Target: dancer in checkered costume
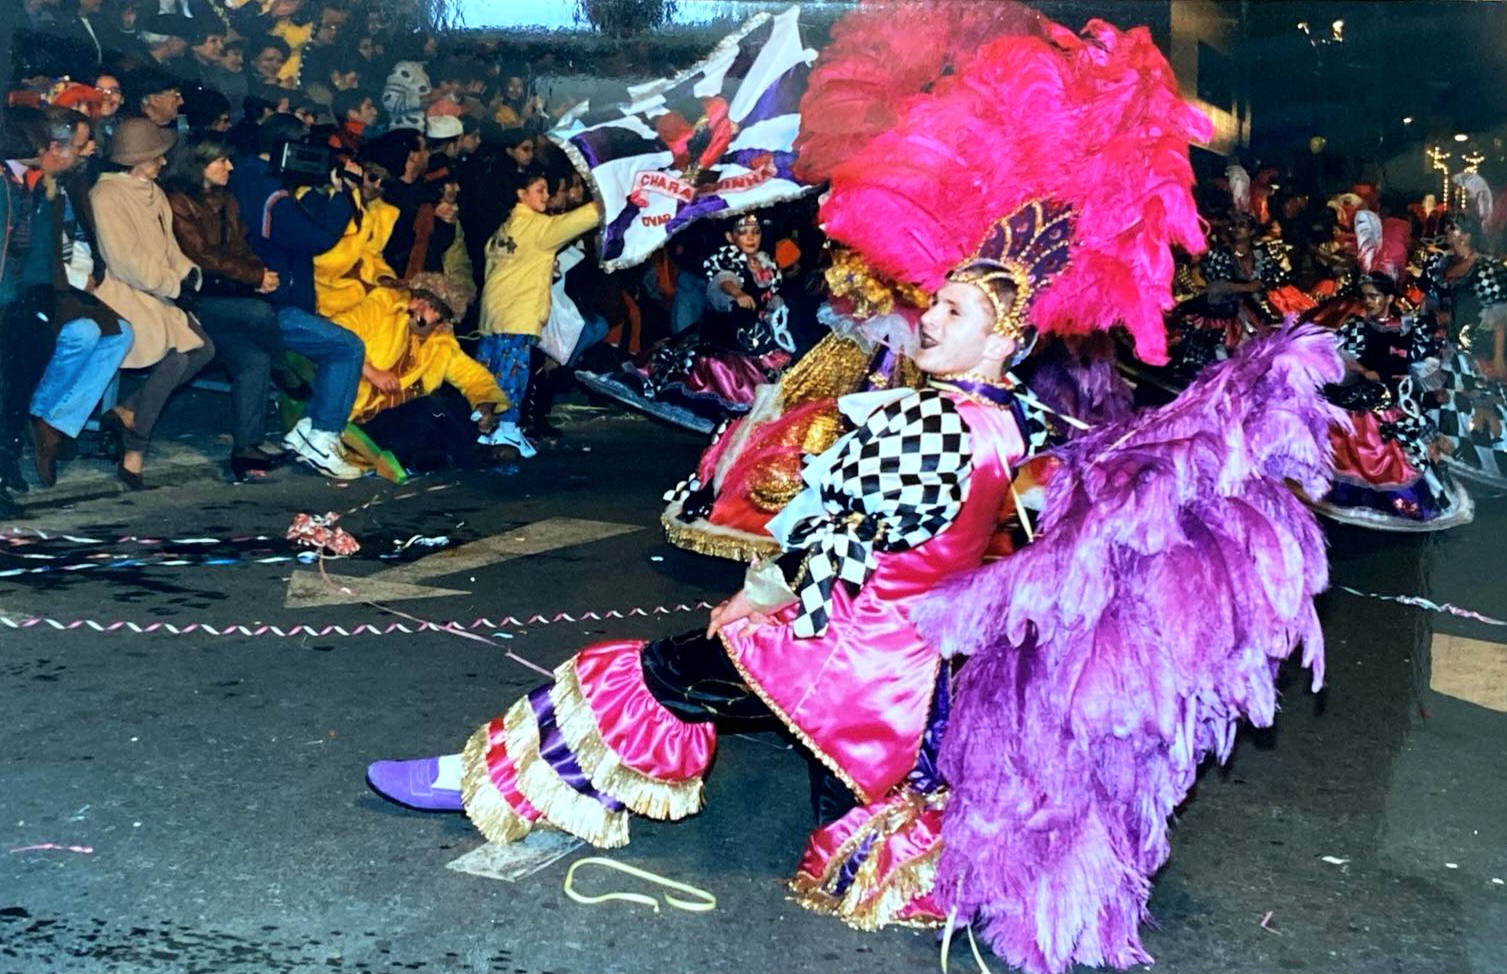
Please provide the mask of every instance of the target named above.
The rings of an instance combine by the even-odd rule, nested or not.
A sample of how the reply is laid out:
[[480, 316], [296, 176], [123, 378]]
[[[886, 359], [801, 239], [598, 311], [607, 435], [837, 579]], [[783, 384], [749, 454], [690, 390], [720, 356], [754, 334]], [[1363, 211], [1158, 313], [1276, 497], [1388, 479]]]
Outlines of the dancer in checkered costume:
[[[883, 278], [921, 285], [932, 293], [911, 358], [930, 379], [928, 387], [878, 389], [838, 397], [841, 433], [828, 447], [806, 454], [798, 491], [767, 528], [778, 552], [750, 567], [742, 589], [713, 610], [706, 629], [656, 641], [620, 640], [587, 647], [556, 669], [554, 678], [475, 731], [459, 755], [372, 764], [367, 780], [381, 795], [415, 808], [463, 811], [492, 842], [516, 841], [543, 823], [605, 848], [628, 842], [630, 814], [674, 820], [697, 812], [720, 726], [768, 727], [794, 736], [809, 762], [815, 828], [790, 885], [798, 903], [862, 928], [944, 923], [949, 895], [935, 880], [947, 787], [935, 763], [949, 717], [952, 669], [910, 619], [926, 593], [984, 561], [1010, 498], [1012, 468], [1026, 452], [1025, 419], [1006, 376], [1044, 332], [1077, 333], [1123, 324], [1146, 356], [1164, 359], [1162, 313], [1169, 300], [1173, 243], [1197, 253], [1204, 245], [1192, 199], [1188, 143], [1212, 135], [1207, 121], [1181, 100], [1173, 73], [1144, 29], [1127, 33], [1095, 20], [1081, 37], [1053, 25], [986, 43], [988, 18], [965, 24], [967, 58], [936, 64], [936, 78], [956, 74], [958, 83], [906, 91], [885, 109], [897, 124], [836, 168], [820, 214], [830, 237], [857, 250]], [[892, 14], [864, 6], [844, 28], [867, 54], [929, 33], [898, 29]], [[1078, 227], [1085, 212], [1115, 213], [1114, 226], [1136, 226], [1134, 234]], [[875, 115], [845, 97], [844, 119]], [[940, 4], [937, 18], [960, 17], [956, 4]], [[1041, 125], [1007, 124], [1027, 115]]]
[[1435, 401], [1427, 414], [1447, 442], [1445, 461], [1459, 476], [1500, 489], [1507, 488], [1507, 327], [1507, 268], [1498, 260], [1475, 249], [1475, 241], [1482, 239], [1479, 221], [1470, 214], [1450, 214], [1440, 221], [1449, 249], [1430, 258], [1425, 265], [1424, 282], [1428, 299], [1427, 306], [1447, 322], [1447, 340], [1438, 369], [1423, 378]]
[[1422, 393], [1411, 373], [1414, 366], [1438, 355], [1440, 345], [1428, 324], [1400, 318], [1392, 310], [1397, 284], [1387, 272], [1373, 272], [1362, 278], [1359, 290], [1366, 314], [1351, 316], [1338, 330], [1340, 350], [1347, 364], [1344, 382], [1326, 389], [1329, 400], [1350, 412], [1350, 422], [1331, 429], [1329, 439], [1334, 453], [1335, 477], [1332, 489], [1315, 509], [1336, 520], [1384, 530], [1411, 532], [1440, 530], [1469, 522], [1473, 516], [1472, 498], [1439, 461], [1439, 433], [1422, 412]]

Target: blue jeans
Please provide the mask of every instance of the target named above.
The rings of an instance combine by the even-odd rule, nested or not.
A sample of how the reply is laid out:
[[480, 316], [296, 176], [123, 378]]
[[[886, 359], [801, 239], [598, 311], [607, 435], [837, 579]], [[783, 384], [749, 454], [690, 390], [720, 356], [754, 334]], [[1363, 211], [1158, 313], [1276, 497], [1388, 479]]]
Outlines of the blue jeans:
[[306, 414], [313, 429], [336, 433], [343, 432], [350, 416], [359, 385], [365, 354], [364, 344], [355, 334], [319, 316], [299, 308], [288, 306], [278, 310], [278, 323], [284, 345], [287, 350], [303, 355], [314, 363], [316, 370]]
[[134, 340], [133, 331], [127, 322], [119, 320], [120, 334], [103, 336], [98, 325], [93, 319], [82, 318], [64, 324], [57, 335], [55, 350], [33, 394], [29, 412], [66, 436], [77, 437], [93, 409], [118, 371]]

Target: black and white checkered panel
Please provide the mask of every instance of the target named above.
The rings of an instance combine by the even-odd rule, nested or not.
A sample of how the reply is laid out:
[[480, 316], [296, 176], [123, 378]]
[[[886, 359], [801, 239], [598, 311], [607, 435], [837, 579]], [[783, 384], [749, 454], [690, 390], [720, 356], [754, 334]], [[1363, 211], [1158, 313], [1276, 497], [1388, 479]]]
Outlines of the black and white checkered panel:
[[1292, 268], [1289, 253], [1291, 248], [1279, 241], [1267, 241], [1257, 244], [1255, 250], [1256, 261], [1255, 276], [1267, 289], [1274, 289], [1288, 285], [1293, 282]]
[[1036, 456], [1066, 440], [1065, 431], [1060, 426], [1060, 421], [1042, 406], [1036, 402], [1022, 398], [1016, 398], [1015, 403], [1018, 410], [1017, 416], [1026, 442], [1025, 457]]
[[1507, 303], [1507, 267], [1500, 262], [1483, 254], [1478, 257], [1474, 273], [1473, 290], [1483, 307]]
[[1365, 352], [1369, 335], [1369, 328], [1364, 317], [1354, 314], [1342, 324], [1336, 333], [1340, 354], [1354, 360], [1359, 360]]
[[1212, 248], [1203, 258], [1201, 264], [1201, 270], [1203, 277], [1206, 282], [1235, 280], [1236, 270], [1233, 254], [1226, 248]]
[[799, 588], [800, 613], [793, 625], [797, 637], [821, 636], [829, 625], [832, 588], [839, 580], [860, 588], [877, 565], [876, 551], [901, 552], [925, 542], [949, 526], [961, 508], [972, 471], [972, 436], [953, 402], [936, 390], [921, 390], [875, 412], [866, 423], [843, 438], [840, 457], [818, 486], [823, 502], [824, 514], [801, 521], [788, 535], [789, 546], [807, 550], [807, 575]]

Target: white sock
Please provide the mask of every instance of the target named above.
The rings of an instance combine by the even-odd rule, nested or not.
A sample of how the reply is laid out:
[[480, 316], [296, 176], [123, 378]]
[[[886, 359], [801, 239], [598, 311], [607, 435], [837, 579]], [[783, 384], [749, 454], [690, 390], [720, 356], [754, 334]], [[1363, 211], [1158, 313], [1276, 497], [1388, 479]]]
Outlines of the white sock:
[[461, 790], [462, 774], [462, 756], [458, 754], [441, 755], [438, 759], [438, 769], [436, 778], [432, 785], [433, 788], [457, 791]]

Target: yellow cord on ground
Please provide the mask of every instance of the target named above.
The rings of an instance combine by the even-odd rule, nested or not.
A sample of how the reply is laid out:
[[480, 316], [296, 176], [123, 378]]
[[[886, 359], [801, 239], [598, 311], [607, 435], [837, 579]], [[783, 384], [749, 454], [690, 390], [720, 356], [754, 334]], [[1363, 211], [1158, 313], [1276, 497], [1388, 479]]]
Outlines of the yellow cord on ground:
[[669, 889], [689, 894], [700, 900], [683, 899], [668, 892], [663, 894], [665, 903], [674, 908], [690, 912], [709, 912], [715, 909], [717, 904], [715, 896], [706, 890], [672, 880], [658, 874], [602, 857], [584, 857], [573, 862], [567, 871], [564, 882], [564, 893], [573, 900], [586, 906], [616, 900], [638, 903], [650, 906], [656, 913], [660, 911], [660, 902], [647, 894], [631, 892], [611, 892], [593, 896], [587, 896], [576, 891], [573, 886], [574, 875], [582, 865], [593, 865], [609, 868]]

